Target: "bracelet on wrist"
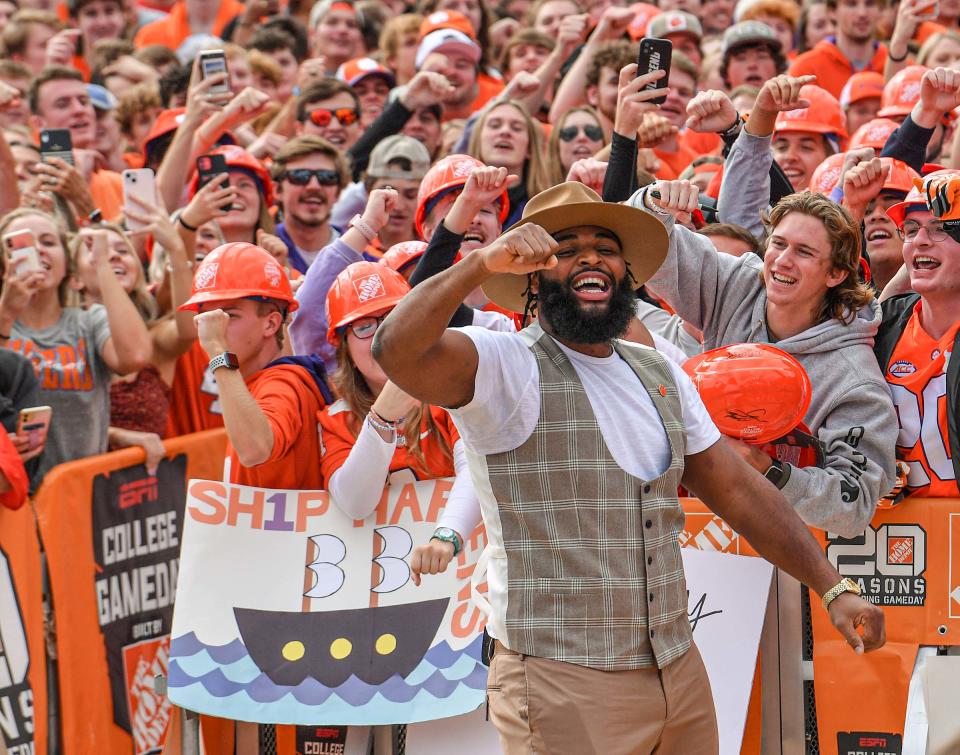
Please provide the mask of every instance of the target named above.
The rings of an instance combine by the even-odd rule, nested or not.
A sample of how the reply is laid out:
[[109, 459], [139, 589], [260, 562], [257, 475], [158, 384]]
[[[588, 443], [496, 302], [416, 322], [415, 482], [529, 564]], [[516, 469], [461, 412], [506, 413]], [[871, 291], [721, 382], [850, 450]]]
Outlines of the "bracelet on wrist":
[[907, 47], [904, 52], [902, 56], [898, 57], [894, 57], [892, 53], [888, 50], [888, 59], [892, 62], [898, 63], [905, 61], [909, 54], [909, 47]]
[[737, 135], [742, 125], [742, 118], [738, 111], [736, 113], [735, 120], [731, 126], [720, 132], [720, 137], [732, 137]]
[[397, 440], [399, 434], [395, 425], [383, 422], [376, 413], [371, 410], [366, 417], [368, 424], [375, 430], [381, 433], [392, 435], [394, 440]]
[[370, 414], [374, 416], [379, 423], [394, 428], [394, 429], [400, 426], [404, 421], [403, 417], [393, 420], [386, 419], [371, 407]]
[[196, 233], [199, 227], [190, 225], [185, 221], [183, 217], [183, 212], [177, 216], [177, 221], [183, 228], [192, 233]]

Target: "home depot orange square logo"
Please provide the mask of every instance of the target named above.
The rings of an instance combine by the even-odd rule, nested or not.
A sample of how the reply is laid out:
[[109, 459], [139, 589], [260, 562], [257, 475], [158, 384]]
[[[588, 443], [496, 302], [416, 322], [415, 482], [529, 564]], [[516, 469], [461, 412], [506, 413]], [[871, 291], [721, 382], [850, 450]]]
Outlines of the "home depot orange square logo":
[[951, 514], [949, 520], [948, 574], [948, 614], [950, 618], [960, 618], [960, 514]]
[[914, 558], [914, 541], [912, 537], [892, 537], [888, 539], [888, 545], [887, 564], [913, 564]]
[[690, 547], [702, 550], [739, 554], [739, 535], [721, 518], [711, 513], [691, 513], [686, 513], [685, 530], [679, 535], [680, 547]]

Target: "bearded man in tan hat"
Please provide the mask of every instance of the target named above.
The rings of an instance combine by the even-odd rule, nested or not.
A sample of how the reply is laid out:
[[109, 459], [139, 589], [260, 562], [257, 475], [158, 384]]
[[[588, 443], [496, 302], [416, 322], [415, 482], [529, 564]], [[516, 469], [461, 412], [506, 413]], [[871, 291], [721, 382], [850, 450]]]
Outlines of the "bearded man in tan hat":
[[[373, 353], [393, 381], [416, 398], [450, 408], [465, 445], [488, 536], [489, 633], [495, 640], [488, 685], [489, 710], [506, 753], [717, 753], [717, 726], [707, 673], [692, 639], [678, 536], [685, 520], [675, 492], [680, 484], [692, 490], [773, 563], [823, 594], [833, 623], [858, 653], [884, 644], [883, 613], [852, 593], [778, 490], [723, 443], [689, 379], [655, 350], [620, 340], [634, 312], [634, 289], [654, 273], [666, 257], [667, 239], [661, 223], [637, 208], [605, 202], [580, 183], [564, 183], [529, 200], [521, 221], [491, 244], [413, 289], [377, 331]], [[519, 333], [497, 333], [478, 328], [445, 329], [445, 324], [466, 295], [480, 285], [496, 305], [536, 314], [537, 321]]]

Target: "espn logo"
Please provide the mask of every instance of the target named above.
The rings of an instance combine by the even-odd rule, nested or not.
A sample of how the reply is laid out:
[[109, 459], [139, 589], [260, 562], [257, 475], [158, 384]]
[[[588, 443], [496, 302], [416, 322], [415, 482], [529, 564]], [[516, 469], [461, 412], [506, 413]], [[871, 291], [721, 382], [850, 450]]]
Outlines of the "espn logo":
[[386, 294], [385, 288], [379, 274], [375, 273], [364, 277], [353, 282], [360, 303], [387, 295]]

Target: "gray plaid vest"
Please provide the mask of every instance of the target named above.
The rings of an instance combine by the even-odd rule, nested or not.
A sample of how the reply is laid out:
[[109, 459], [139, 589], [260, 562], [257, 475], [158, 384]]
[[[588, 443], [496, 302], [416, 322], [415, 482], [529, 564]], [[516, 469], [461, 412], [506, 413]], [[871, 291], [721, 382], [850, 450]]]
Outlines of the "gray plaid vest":
[[518, 653], [568, 662], [600, 670], [623, 670], [666, 665], [686, 652], [692, 640], [687, 614], [687, 595], [678, 540], [685, 519], [676, 494], [684, 466], [685, 437], [679, 393], [666, 360], [656, 351], [616, 341], [615, 349], [636, 374], [658, 411], [671, 446], [671, 464], [660, 477], [646, 482], [620, 469], [607, 447], [587, 395], [572, 364], [554, 341], [535, 324], [523, 332], [536, 358], [540, 377], [541, 414], [532, 435], [518, 448], [486, 457], [490, 486], [497, 501], [507, 562], [506, 646]]

